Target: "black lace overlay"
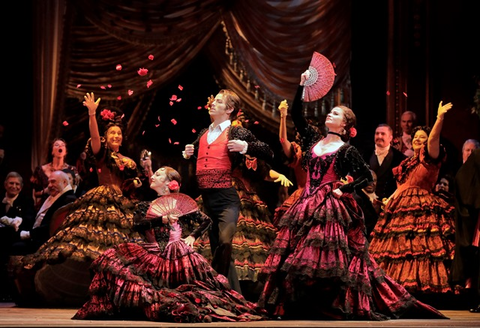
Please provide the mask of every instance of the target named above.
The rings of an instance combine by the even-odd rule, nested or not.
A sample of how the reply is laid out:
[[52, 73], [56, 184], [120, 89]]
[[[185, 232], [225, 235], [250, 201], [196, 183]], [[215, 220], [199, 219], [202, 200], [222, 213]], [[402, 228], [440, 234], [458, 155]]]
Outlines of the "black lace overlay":
[[335, 158], [334, 170], [338, 177], [344, 179], [349, 175], [353, 177], [354, 181], [344, 185], [339, 189], [343, 192], [352, 192], [358, 188], [362, 188], [368, 184], [373, 178], [367, 164], [355, 147], [348, 144], [341, 146], [338, 151], [327, 156], [323, 160], [321, 157], [313, 158], [313, 148], [318, 142], [324, 138], [321, 133], [307, 122], [302, 113], [302, 103], [301, 99], [303, 90], [303, 87], [299, 86], [292, 106], [292, 110], [291, 114], [296, 128], [302, 139], [302, 153], [303, 151], [302, 167], [309, 170], [311, 188], [318, 187], [321, 183], [324, 175]]
[[317, 188], [322, 184], [324, 175], [325, 175], [332, 163], [335, 157], [335, 154], [325, 156], [325, 158], [319, 157], [312, 158], [309, 162], [308, 171], [310, 174], [310, 192]]

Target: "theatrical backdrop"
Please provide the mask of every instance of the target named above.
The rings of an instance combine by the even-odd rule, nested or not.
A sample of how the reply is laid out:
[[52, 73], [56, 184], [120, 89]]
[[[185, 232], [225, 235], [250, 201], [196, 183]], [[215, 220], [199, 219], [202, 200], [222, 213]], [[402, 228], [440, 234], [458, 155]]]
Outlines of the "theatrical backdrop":
[[[187, 177], [193, 173], [193, 167], [181, 159], [181, 149], [196, 138], [198, 132], [210, 123], [205, 106], [207, 98], [223, 88], [232, 89], [241, 96], [244, 125], [279, 152], [278, 131], [279, 118], [277, 107], [281, 100], [292, 101], [302, 72], [308, 67], [315, 50], [331, 60], [336, 77], [329, 92], [322, 99], [305, 104], [305, 114], [321, 124], [331, 107], [341, 103], [351, 107], [357, 115], [359, 135], [351, 142], [361, 150], [372, 144], [375, 127], [384, 121], [400, 132], [400, 114], [406, 110], [415, 111], [420, 124], [433, 125], [439, 101], [452, 102], [455, 108], [448, 114], [442, 134], [451, 151], [451, 163], [458, 161], [461, 144], [468, 138], [479, 138], [479, 98], [478, 1], [416, 0], [353, 1], [345, 0], [304, 0], [282, 1], [250, 0], [225, 1], [215, 0], [71, 0], [43, 0], [12, 3], [8, 12], [17, 17], [5, 38], [11, 46], [4, 51], [8, 61], [3, 63], [12, 80], [7, 91], [9, 102], [2, 110], [1, 123], [5, 128], [4, 141], [9, 149], [1, 170], [15, 169], [28, 179], [33, 169], [49, 160], [51, 141], [56, 137], [64, 138], [68, 145], [68, 163], [75, 164], [88, 139], [88, 114], [82, 103], [84, 93], [91, 92], [102, 99], [101, 106], [116, 106], [124, 110], [125, 140], [121, 152], [137, 160], [142, 149], [151, 150], [155, 167], [170, 164]], [[286, 172], [283, 163], [277, 157], [275, 170]]]

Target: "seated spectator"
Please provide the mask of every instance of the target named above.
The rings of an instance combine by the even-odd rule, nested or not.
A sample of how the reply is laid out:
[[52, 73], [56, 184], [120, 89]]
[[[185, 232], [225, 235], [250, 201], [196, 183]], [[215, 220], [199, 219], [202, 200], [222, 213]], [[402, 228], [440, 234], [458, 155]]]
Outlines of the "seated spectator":
[[4, 183], [5, 195], [0, 205], [0, 301], [10, 301], [12, 293], [11, 286], [8, 281], [7, 267], [11, 245], [13, 242], [16, 231], [31, 228], [33, 224], [34, 212], [33, 198], [23, 192], [24, 183], [22, 177], [19, 173], [12, 171], [7, 174]]
[[69, 183], [68, 176], [65, 172], [59, 171], [55, 171], [50, 174], [47, 187], [49, 195], [36, 215], [33, 225], [31, 229], [21, 230], [17, 233], [16, 241], [12, 246], [11, 251], [11, 255], [24, 255], [33, 253], [44, 243], [50, 238], [50, 225], [51, 219], [57, 209], [71, 202], [75, 201], [76, 197]]

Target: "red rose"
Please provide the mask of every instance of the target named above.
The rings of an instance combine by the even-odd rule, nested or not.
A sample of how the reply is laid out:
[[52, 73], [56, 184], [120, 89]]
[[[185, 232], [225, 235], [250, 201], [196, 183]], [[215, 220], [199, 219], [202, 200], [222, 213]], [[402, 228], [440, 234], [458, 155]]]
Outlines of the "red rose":
[[357, 134], [357, 130], [353, 127], [352, 126], [349, 130], [350, 132], [349, 134], [351, 138], [354, 138]]
[[107, 109], [104, 109], [100, 114], [103, 120], [114, 120], [115, 114], [115, 113]]
[[177, 181], [175, 180], [173, 180], [169, 182], [168, 186], [169, 190], [174, 191], [178, 190], [180, 187]]

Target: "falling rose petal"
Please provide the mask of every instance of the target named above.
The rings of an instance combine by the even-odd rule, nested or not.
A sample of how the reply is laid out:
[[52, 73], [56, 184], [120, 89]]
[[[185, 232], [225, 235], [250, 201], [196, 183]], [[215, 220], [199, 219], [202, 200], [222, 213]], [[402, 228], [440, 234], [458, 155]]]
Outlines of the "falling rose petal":
[[152, 80], [149, 80], [146, 85], [148, 89], [153, 83]]
[[126, 114], [122, 114], [121, 119], [123, 119], [125, 115]]
[[139, 74], [137, 75], [144, 76], [148, 74], [148, 69], [144, 68], [139, 68], [141, 69], [138, 69], [137, 73]]
[[192, 133], [196, 133], [196, 129], [192, 129]]
[[245, 123], [248, 123], [249, 121], [249, 119], [247, 119], [246, 118]]
[[99, 87], [104, 90], [107, 88], [104, 86]]
[[197, 109], [197, 110], [201, 110], [203, 107], [202, 106], [198, 106]]
[[145, 129], [143, 132], [142, 130], [142, 135], [146, 134], [145, 133]]
[[176, 119], [172, 118], [174, 119], [171, 119], [171, 121], [175, 126], [177, 123]]
[[77, 88], [80, 88], [81, 86], [81, 84], [77, 84]]
[[173, 101], [177, 100], [177, 95], [172, 95], [170, 99], [169, 100]]
[[148, 57], [149, 60], [154, 60], [154, 57], [151, 53]]
[[182, 98], [179, 98], [175, 101], [177, 102], [181, 102], [182, 100]]
[[157, 116], [158, 121], [161, 121], [160, 116]]
[[254, 124], [259, 124], [259, 122], [257, 121], [255, 121]]
[[174, 102], [172, 101], [170, 101], [169, 104], [171, 106], [173, 106]]
[[92, 167], [88, 170], [91, 172], [93, 172], [93, 168]]
[[168, 138], [170, 145], [172, 143], [170, 138]]
[[100, 174], [101, 172], [101, 168], [98, 168], [97, 172], [98, 171]]
[[259, 85], [255, 85], [254, 88], [259, 89], [261, 87]]
[[70, 124], [66, 121], [63, 121], [62, 125], [63, 123], [63, 126], [67, 126]]
[[181, 84], [180, 86], [179, 84], [178, 89], [182, 91], [183, 90], [183, 86]]
[[117, 100], [121, 100], [122, 98], [123, 97], [119, 96], [118, 95]]
[[155, 126], [157, 129], [160, 125], [161, 124], [155, 124]]
[[129, 96], [133, 95], [134, 91], [132, 90], [128, 90], [128, 94]]
[[390, 96], [390, 91], [388, 91], [386, 92], [387, 96]]
[[408, 96], [406, 92], [403, 92], [403, 94], [405, 97], [409, 97]]
[[178, 145], [179, 144], [178, 140], [177, 142], [174, 142], [174, 145]]
[[112, 85], [110, 84], [106, 85], [109, 87], [107, 88], [112, 88]]
[[116, 66], [116, 70], [118, 71], [122, 70], [122, 65], [118, 64]]

